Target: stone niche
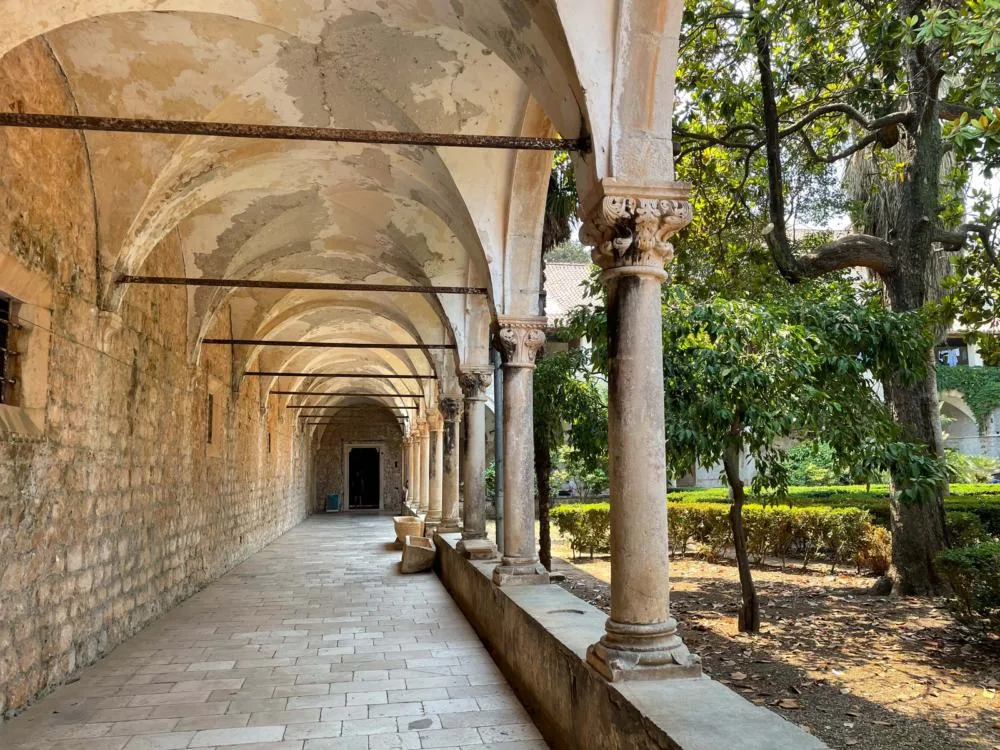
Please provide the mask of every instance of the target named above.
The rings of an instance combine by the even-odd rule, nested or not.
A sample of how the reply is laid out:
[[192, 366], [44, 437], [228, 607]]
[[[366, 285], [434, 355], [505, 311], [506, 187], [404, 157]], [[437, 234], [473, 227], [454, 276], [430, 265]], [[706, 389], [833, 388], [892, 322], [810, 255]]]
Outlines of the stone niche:
[[380, 512], [398, 514], [402, 512], [402, 493], [403, 483], [402, 460], [402, 432], [398, 422], [387, 410], [373, 409], [370, 413], [358, 411], [347, 417], [333, 420], [331, 424], [319, 426], [314, 437], [314, 466], [315, 486], [314, 509], [321, 513], [325, 508], [327, 496], [331, 494], [339, 494], [343, 508], [347, 499], [348, 489], [346, 481], [345, 461], [350, 447], [377, 447], [380, 453]]

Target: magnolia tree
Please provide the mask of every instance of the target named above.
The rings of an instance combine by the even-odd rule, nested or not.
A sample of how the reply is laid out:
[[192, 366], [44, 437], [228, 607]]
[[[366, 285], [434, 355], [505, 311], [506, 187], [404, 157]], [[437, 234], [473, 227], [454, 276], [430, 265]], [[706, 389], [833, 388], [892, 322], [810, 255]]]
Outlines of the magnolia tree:
[[[896, 312], [917, 311], [938, 299], [950, 252], [965, 251], [984, 260], [963, 265], [977, 269], [998, 264], [994, 243], [998, 213], [967, 217], [963, 192], [974, 169], [990, 171], [1000, 159], [1000, 4], [993, 0], [899, 0], [881, 3], [864, 0], [820, 0], [806, 4], [779, 0], [695, 0], [687, 5], [682, 35], [674, 138], [678, 151], [678, 173], [699, 184], [702, 174], [722, 173], [725, 178], [703, 200], [727, 205], [726, 218], [759, 225], [775, 270], [793, 286], [848, 268], [864, 267], [879, 281], [887, 307]], [[893, 579], [898, 593], [934, 593], [943, 586], [932, 565], [936, 553], [944, 546], [943, 484], [921, 504], [892, 503]], [[921, 377], [904, 378], [891, 371], [880, 373], [889, 410], [909, 439], [922, 442], [936, 455], [942, 451], [934, 373], [928, 368]], [[795, 226], [824, 213], [849, 212], [854, 228], [845, 236], [815, 239]], [[909, 353], [911, 373], [931, 358], [931, 340]], [[893, 482], [905, 485], [907, 477], [893, 473]], [[729, 232], [725, 222], [716, 225], [721, 233]]]
[[[787, 488], [786, 453], [781, 446], [791, 439], [821, 439], [830, 446], [835, 464], [854, 475], [872, 478], [887, 470], [897, 477], [896, 498], [901, 504], [918, 505], [934, 494], [944, 472], [938, 459], [923, 445], [909, 442], [873, 388], [872, 378], [893, 377], [906, 384], [925, 377], [922, 358], [912, 356], [926, 347], [925, 325], [918, 315], [888, 313], [876, 300], [858, 301], [856, 291], [848, 284], [815, 283], [802, 286], [795, 295], [768, 296], [754, 302], [725, 300], [697, 301], [679, 285], [665, 288], [663, 311], [666, 460], [674, 476], [685, 475], [696, 462], [707, 466], [721, 463], [731, 492], [730, 520], [743, 597], [739, 620], [740, 631], [758, 632], [760, 612], [749, 563], [742, 514], [747, 492], [740, 467], [742, 455], [753, 457], [756, 468], [754, 490], [773, 489], [780, 498]], [[581, 308], [574, 314], [573, 325], [593, 342], [606, 342], [606, 320], [602, 308]], [[599, 343], [593, 353], [597, 367], [607, 367], [606, 349]]]

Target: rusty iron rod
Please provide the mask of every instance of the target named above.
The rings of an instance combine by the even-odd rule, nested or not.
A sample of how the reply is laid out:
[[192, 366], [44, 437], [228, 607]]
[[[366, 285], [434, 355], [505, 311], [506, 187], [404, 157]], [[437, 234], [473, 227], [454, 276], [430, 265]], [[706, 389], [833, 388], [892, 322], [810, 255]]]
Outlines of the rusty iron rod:
[[424, 394], [401, 393], [397, 392], [387, 393], [353, 392], [321, 392], [278, 390], [271, 390], [269, 394], [276, 395], [326, 396], [362, 396], [385, 397], [420, 398], [424, 398]]
[[385, 131], [258, 124], [136, 118], [104, 117], [41, 113], [0, 112], [0, 126], [31, 128], [221, 137], [256, 139], [313, 141], [430, 147], [448, 147], [571, 152], [589, 151], [591, 143], [588, 138], [567, 139], [496, 135], [454, 134]]
[[454, 350], [458, 348], [453, 344], [387, 344], [336, 342], [301, 341], [279, 340], [247, 339], [207, 338], [201, 342], [207, 345], [254, 345], [288, 347], [330, 348], [355, 349], [398, 349], [421, 350]]
[[[365, 410], [372, 407], [384, 407], [388, 409], [415, 410], [419, 410], [421, 407], [414, 405], [396, 405], [378, 402], [364, 405], [353, 405], [339, 406], [335, 404], [326, 405], [322, 404], [290, 404], [285, 407], [289, 409], [313, 409], [324, 410], [337, 409], [342, 410], [346, 409], [353, 410]], [[305, 414], [299, 416], [314, 416]]]
[[116, 279], [116, 283], [125, 284], [214, 287], [264, 289], [313, 290], [324, 291], [353, 291], [378, 292], [468, 295], [488, 295], [488, 289], [477, 287], [443, 286], [413, 286], [401, 284], [345, 283], [251, 280], [229, 278], [198, 278], [121, 275]]
[[403, 374], [397, 375], [381, 374], [359, 373], [355, 374], [349, 373], [316, 373], [294, 372], [260, 371], [250, 371], [245, 373], [246, 376], [273, 377], [309, 377], [339, 379], [337, 378], [381, 379], [428, 380], [434, 380], [438, 379], [436, 375], [425, 375]]

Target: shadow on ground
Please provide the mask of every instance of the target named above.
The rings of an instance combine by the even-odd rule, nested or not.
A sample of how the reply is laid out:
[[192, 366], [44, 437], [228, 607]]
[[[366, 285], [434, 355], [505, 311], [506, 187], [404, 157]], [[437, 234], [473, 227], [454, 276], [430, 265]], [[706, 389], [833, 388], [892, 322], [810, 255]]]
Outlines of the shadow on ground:
[[[681, 634], [691, 650], [702, 655], [706, 672], [755, 702], [804, 727], [834, 748], [869, 750], [912, 748], [947, 750], [954, 748], [1000, 748], [1000, 721], [996, 692], [1000, 684], [1000, 653], [995, 642], [962, 629], [935, 601], [874, 597], [865, 593], [872, 579], [850, 573], [761, 567], [754, 572], [762, 605], [763, 632], [754, 638], [737, 632], [736, 615], [740, 597], [735, 566], [682, 558], [672, 563], [671, 609], [681, 623]], [[566, 576], [563, 587], [607, 612], [610, 603], [608, 584], [582, 567], [605, 576], [606, 560], [578, 561], [579, 566], [558, 560], [554, 569]]]

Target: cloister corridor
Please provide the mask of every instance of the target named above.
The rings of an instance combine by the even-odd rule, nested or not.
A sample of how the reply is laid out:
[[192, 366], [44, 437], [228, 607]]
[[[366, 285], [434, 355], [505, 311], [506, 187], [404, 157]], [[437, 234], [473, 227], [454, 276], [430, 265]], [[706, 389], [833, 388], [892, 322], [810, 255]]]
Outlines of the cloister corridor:
[[168, 750], [176, 748], [271, 748], [278, 750], [377, 750], [392, 748], [495, 748], [499, 750], [531, 750], [548, 747], [439, 579], [432, 573], [403, 576], [398, 572], [399, 553], [386, 546], [393, 538], [392, 520], [385, 516], [348, 515], [311, 517], [139, 633], [95, 665], [84, 669], [75, 683], [60, 688], [0, 729], [0, 746], [6, 750]]

